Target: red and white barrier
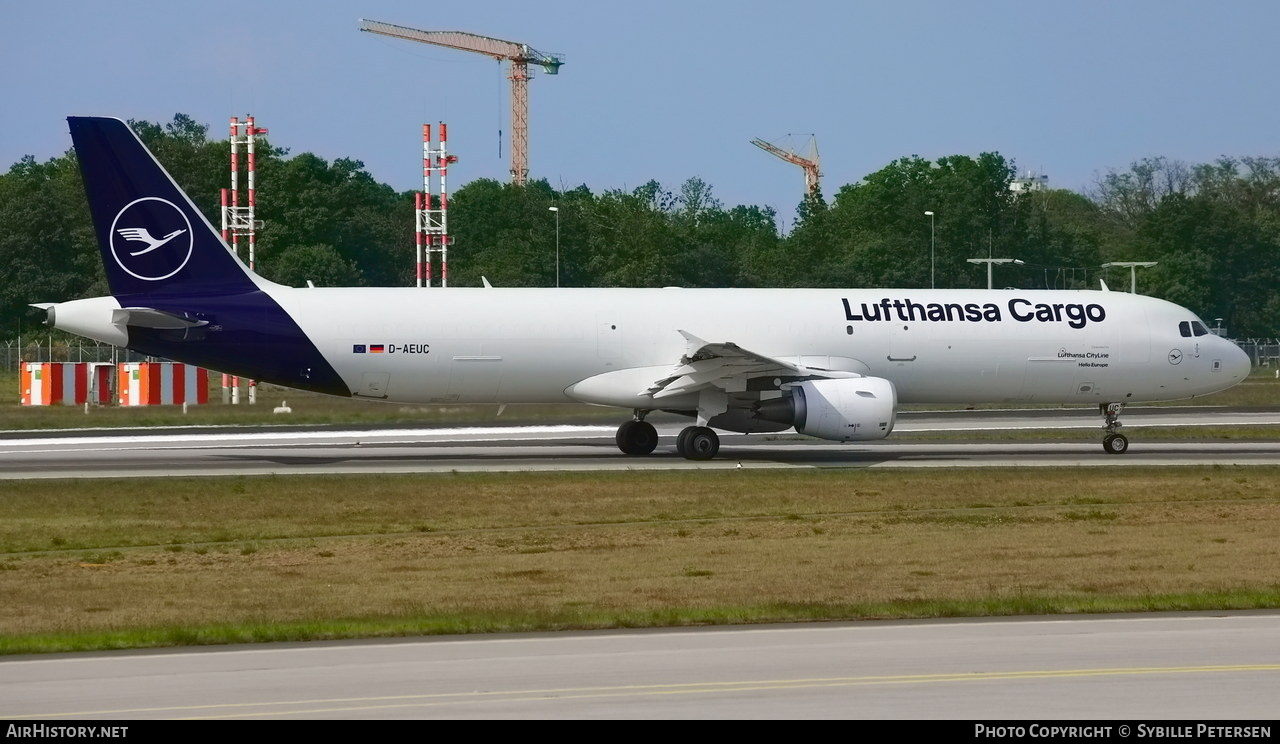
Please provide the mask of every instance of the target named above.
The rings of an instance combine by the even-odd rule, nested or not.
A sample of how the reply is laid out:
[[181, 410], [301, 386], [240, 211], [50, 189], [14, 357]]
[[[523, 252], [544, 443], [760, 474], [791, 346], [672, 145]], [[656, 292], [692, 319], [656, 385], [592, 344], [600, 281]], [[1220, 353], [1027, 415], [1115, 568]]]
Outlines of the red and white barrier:
[[97, 405], [109, 405], [112, 397], [112, 365], [107, 363], [24, 363], [21, 370], [21, 405], [80, 405], [88, 402]]
[[208, 402], [208, 370], [194, 366], [175, 363], [123, 363], [119, 365], [118, 402], [120, 406], [205, 404]]

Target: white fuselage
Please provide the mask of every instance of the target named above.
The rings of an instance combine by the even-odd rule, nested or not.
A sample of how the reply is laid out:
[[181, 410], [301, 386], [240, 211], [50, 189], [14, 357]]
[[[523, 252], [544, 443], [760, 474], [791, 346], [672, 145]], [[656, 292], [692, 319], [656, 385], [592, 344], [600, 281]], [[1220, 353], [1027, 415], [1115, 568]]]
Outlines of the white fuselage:
[[[1189, 311], [1162, 300], [1119, 292], [998, 290], [680, 289], [278, 289], [270, 292], [332, 364], [355, 395], [400, 402], [469, 403], [538, 403], [580, 400], [611, 405], [645, 407], [644, 387], [678, 363], [687, 345], [682, 330], [711, 342], [729, 342], [754, 352], [814, 367], [852, 371], [891, 380], [901, 403], [1051, 402], [1129, 402], [1186, 398], [1216, 392], [1237, 383], [1249, 372], [1248, 359], [1233, 343], [1212, 335], [1180, 336], [1179, 323], [1196, 319]], [[622, 370], [637, 371], [614, 389], [571, 395], [565, 391], [586, 378]], [[680, 401], [667, 401], [662, 407], [679, 407]]]

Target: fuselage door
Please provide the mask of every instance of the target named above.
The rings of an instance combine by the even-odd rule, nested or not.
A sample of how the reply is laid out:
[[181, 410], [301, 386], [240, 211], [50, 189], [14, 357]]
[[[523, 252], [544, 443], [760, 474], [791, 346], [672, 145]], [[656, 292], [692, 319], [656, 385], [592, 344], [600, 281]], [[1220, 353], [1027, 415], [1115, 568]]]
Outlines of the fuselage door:
[[353, 392], [354, 396], [386, 399], [388, 395], [389, 373], [383, 372], [364, 372], [362, 378], [359, 389]]
[[899, 323], [895, 322], [889, 329], [889, 346], [888, 361], [892, 364], [900, 366], [908, 366], [917, 360], [919, 349], [925, 333], [926, 325], [922, 323], [906, 322]]

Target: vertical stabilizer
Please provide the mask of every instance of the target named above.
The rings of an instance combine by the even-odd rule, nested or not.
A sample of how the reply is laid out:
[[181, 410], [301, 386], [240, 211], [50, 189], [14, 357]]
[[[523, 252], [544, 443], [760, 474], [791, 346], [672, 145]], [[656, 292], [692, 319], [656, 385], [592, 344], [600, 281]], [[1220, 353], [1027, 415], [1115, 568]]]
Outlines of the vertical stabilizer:
[[258, 289], [256, 278], [227, 247], [217, 232], [123, 120], [113, 118], [69, 117], [69, 126], [84, 183], [110, 289], [115, 296], [152, 294], [191, 296], [245, 292]]

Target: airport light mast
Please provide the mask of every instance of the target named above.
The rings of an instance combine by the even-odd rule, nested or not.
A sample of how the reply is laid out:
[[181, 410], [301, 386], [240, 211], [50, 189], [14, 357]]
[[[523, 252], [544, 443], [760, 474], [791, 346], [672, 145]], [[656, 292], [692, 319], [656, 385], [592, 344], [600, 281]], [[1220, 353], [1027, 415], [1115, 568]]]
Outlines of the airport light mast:
[[1024, 265], [1024, 262], [1018, 259], [1006, 258], [971, 258], [966, 261], [975, 264], [987, 264], [987, 289], [993, 289], [993, 265], [998, 264], [1005, 264]]
[[1130, 269], [1131, 277], [1131, 293], [1136, 294], [1136, 268], [1141, 267], [1145, 268], [1156, 266], [1159, 262], [1130, 261], [1132, 262], [1109, 262], [1102, 264], [1102, 268], [1109, 268], [1113, 267], [1122, 268], [1126, 267]]

